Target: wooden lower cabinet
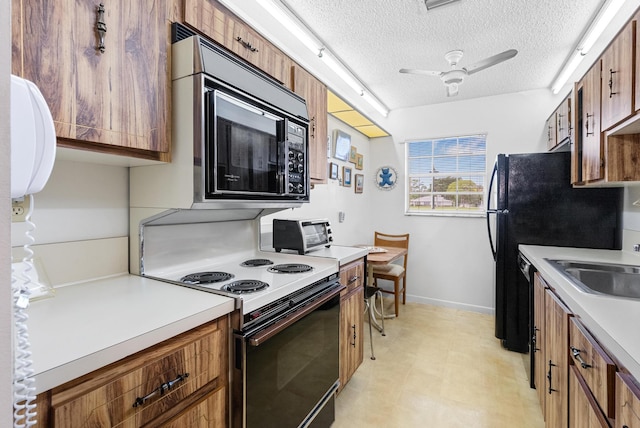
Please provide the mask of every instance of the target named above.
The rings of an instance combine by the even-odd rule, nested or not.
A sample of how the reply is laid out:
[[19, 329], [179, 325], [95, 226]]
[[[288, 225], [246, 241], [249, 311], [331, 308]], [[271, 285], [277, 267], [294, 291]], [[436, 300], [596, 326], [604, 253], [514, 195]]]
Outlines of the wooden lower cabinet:
[[532, 344], [532, 352], [534, 352], [534, 362], [535, 366], [534, 373], [534, 382], [543, 415], [545, 415], [546, 389], [546, 379], [545, 330], [545, 294], [548, 287], [539, 275], [535, 275], [534, 280], [534, 334], [535, 340]]
[[340, 282], [347, 287], [341, 296], [340, 319], [340, 391], [345, 386], [362, 362], [363, 358], [364, 288], [364, 260], [360, 259], [340, 267]]
[[610, 426], [607, 420], [600, 410], [596, 401], [585, 381], [574, 364], [569, 369], [569, 395], [570, 399], [569, 406], [569, 428], [609, 428]]
[[640, 388], [633, 377], [624, 373], [617, 373], [616, 378], [616, 411], [615, 428], [640, 428]]
[[127, 428], [167, 426], [172, 427], [228, 427], [229, 413], [228, 389], [229, 351], [229, 320], [225, 316], [121, 360], [41, 394], [37, 412], [47, 416], [39, 419], [37, 427], [114, 427]]

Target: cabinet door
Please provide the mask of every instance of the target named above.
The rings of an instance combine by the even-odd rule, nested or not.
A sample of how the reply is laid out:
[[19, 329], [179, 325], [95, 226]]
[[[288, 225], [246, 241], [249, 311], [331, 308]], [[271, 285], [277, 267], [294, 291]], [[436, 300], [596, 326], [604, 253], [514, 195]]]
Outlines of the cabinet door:
[[602, 56], [602, 82], [601, 86], [602, 102], [602, 130], [606, 130], [630, 116], [634, 111], [633, 79], [634, 65], [633, 61], [635, 32], [635, 21], [631, 21], [624, 28], [605, 51]]
[[163, 424], [162, 428], [199, 428], [224, 427], [229, 426], [225, 417], [226, 413], [225, 409], [226, 403], [225, 399], [227, 392], [227, 388], [221, 388], [213, 393], [208, 395], [203, 401], [199, 402], [182, 412], [175, 418], [170, 421]]
[[557, 144], [563, 141], [566, 139], [571, 137], [571, 98], [569, 95], [561, 104], [556, 111], [556, 124]]
[[328, 122], [327, 115], [327, 93], [326, 86], [312, 75], [302, 68], [296, 65], [292, 67], [292, 88], [294, 92], [301, 96], [306, 100], [308, 113], [310, 121], [309, 128], [309, 158], [310, 177], [313, 183], [326, 183], [327, 179], [327, 126]]
[[215, 0], [185, 0], [185, 16], [184, 23], [210, 38], [288, 87], [291, 83], [291, 76], [290, 69], [292, 62], [286, 55], [225, 7]]
[[554, 112], [551, 117], [548, 118], [546, 123], [547, 141], [547, 149], [550, 150], [556, 146], [558, 140], [557, 137], [557, 128], [556, 113]]
[[364, 291], [363, 287], [359, 287], [342, 299], [341, 304], [340, 362], [340, 390], [344, 387], [363, 361], [363, 322], [364, 300]]
[[[122, 153], [154, 158], [169, 151], [166, 122], [168, 117], [167, 88], [168, 84], [166, 14], [166, 2], [159, 0], [147, 0], [132, 2], [104, 1], [104, 13], [97, 12], [99, 2], [62, 0], [55, 2], [44, 2], [32, 0], [13, 0], [13, 8], [20, 10], [23, 37], [13, 45], [19, 44], [21, 49], [13, 49], [13, 73], [32, 81], [39, 87], [51, 110], [59, 143], [66, 146], [107, 151], [116, 147], [130, 149]], [[103, 15], [107, 30], [104, 39], [104, 51], [98, 49], [100, 39], [95, 25]]]
[[570, 311], [558, 297], [549, 288], [545, 296], [545, 336], [546, 356], [545, 360], [547, 381], [546, 386], [545, 420], [548, 427], [561, 428], [566, 427], [568, 422], [568, 351], [569, 323]]
[[545, 401], [548, 394], [546, 387], [546, 383], [547, 365], [548, 361], [545, 354], [546, 347], [545, 344], [545, 302], [546, 288], [548, 288], [537, 272], [534, 277], [534, 336], [535, 340], [532, 344], [532, 352], [534, 352], [534, 381], [538, 397], [542, 410], [543, 415], [545, 415]]
[[624, 373], [617, 373], [616, 378], [616, 411], [615, 428], [640, 428], [640, 389], [632, 376]]
[[600, 101], [601, 89], [601, 62], [597, 61], [594, 65], [588, 72], [583, 79], [582, 92], [582, 115], [581, 119], [582, 125], [581, 135], [582, 141], [582, 181], [591, 181], [603, 179], [604, 174], [603, 149], [603, 143], [600, 120], [601, 116], [601, 105]]
[[342, 291], [342, 297], [357, 288], [363, 286], [364, 282], [364, 259], [359, 259], [340, 267], [340, 283], [348, 288]]
[[576, 366], [571, 366], [569, 373], [569, 428], [608, 428], [609, 424], [599, 408], [597, 403], [588, 388], [584, 380], [577, 370]]

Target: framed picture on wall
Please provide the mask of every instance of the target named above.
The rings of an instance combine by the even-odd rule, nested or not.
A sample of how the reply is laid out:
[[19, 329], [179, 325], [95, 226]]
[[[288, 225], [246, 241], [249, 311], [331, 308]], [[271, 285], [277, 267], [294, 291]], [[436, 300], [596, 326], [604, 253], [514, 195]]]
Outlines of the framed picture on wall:
[[351, 139], [350, 135], [342, 131], [336, 129], [334, 132], [334, 153], [333, 157], [340, 160], [344, 161], [348, 160], [351, 148]]
[[364, 178], [364, 174], [355, 174], [354, 179], [355, 177], [355, 193], [363, 193]]
[[356, 163], [355, 168], [359, 170], [362, 170], [363, 168], [364, 158], [363, 160], [363, 155], [358, 153], [356, 157]]
[[334, 179], [334, 180], [338, 179], [338, 171], [339, 169], [338, 164], [331, 162], [330, 164], [329, 175], [330, 179]]
[[351, 146], [350, 151], [349, 158], [349, 162], [354, 163], [358, 162], [357, 161], [357, 149], [355, 146]]
[[348, 187], [352, 186], [351, 185], [352, 179], [352, 169], [349, 167], [343, 166], [343, 186]]

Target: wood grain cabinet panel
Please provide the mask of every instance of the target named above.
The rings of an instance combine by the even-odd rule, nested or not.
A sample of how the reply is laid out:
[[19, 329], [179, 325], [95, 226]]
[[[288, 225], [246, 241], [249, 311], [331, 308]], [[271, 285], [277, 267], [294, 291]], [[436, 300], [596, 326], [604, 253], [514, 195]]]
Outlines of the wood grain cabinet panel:
[[596, 401], [590, 391], [589, 388], [575, 366], [571, 366], [569, 373], [569, 428], [610, 428], [609, 423], [600, 410]]
[[306, 100], [308, 113], [310, 122], [309, 127], [309, 160], [310, 176], [312, 183], [327, 183], [327, 135], [328, 131], [327, 102], [327, 90], [325, 85], [300, 66], [294, 65], [292, 68], [292, 90]]
[[614, 398], [616, 365], [613, 361], [585, 328], [579, 320], [572, 318], [570, 325], [570, 334], [569, 351], [576, 369], [585, 382], [598, 404], [609, 418], [615, 418], [615, 400]]
[[624, 373], [617, 373], [616, 378], [616, 411], [615, 428], [640, 428], [640, 388], [633, 377]]
[[602, 55], [601, 108], [601, 124], [603, 132], [632, 115], [635, 111], [634, 106], [633, 80], [634, 64], [635, 21], [630, 21], [616, 37]]
[[340, 267], [340, 282], [348, 288], [341, 293], [340, 322], [340, 390], [345, 386], [363, 361], [364, 305], [364, 260], [360, 259]]
[[[228, 418], [227, 392], [229, 356], [227, 318], [223, 317], [218, 321], [196, 328], [184, 334], [75, 380], [51, 391], [51, 409], [49, 413], [55, 427], [74, 427], [117, 426], [122, 428], [147, 426], [226, 426]], [[194, 425], [180, 425], [186, 421], [193, 421]], [[208, 424], [212, 420], [218, 421], [213, 425]]]
[[581, 133], [582, 153], [582, 176], [581, 181], [594, 181], [602, 179], [604, 170], [603, 141], [601, 130], [601, 105], [600, 101], [601, 91], [601, 63], [599, 59], [587, 73], [583, 79], [582, 94], [582, 115], [581, 119], [582, 125]]
[[548, 286], [537, 273], [534, 277], [534, 337], [535, 339], [532, 343], [532, 351], [534, 354], [534, 382], [543, 415], [545, 415], [545, 407], [547, 391], [546, 385], [547, 362], [545, 340], [546, 331], [545, 320], [545, 302], [546, 290]]
[[14, 21], [12, 52], [12, 73], [33, 81], [40, 89], [52, 112], [59, 144], [70, 147], [110, 152], [154, 159], [168, 156], [169, 144], [167, 119], [170, 115], [167, 95], [170, 81], [167, 58], [168, 39], [166, 15], [168, 6], [161, 0], [145, 0], [132, 2], [104, 1], [104, 21], [107, 31], [104, 37], [104, 51], [98, 49], [100, 38], [95, 26], [101, 17], [98, 11], [98, 2], [82, 0], [62, 0], [54, 2], [44, 2], [33, 0], [14, 0], [12, 4]]
[[203, 34], [288, 87], [291, 85], [291, 77], [290, 68], [293, 62], [285, 54], [220, 3], [214, 0], [185, 0], [185, 10], [184, 23], [199, 32]]
[[557, 131], [557, 127], [556, 112], [554, 112], [547, 120], [546, 124], [547, 146], [547, 150], [553, 149], [556, 145], [558, 141]]

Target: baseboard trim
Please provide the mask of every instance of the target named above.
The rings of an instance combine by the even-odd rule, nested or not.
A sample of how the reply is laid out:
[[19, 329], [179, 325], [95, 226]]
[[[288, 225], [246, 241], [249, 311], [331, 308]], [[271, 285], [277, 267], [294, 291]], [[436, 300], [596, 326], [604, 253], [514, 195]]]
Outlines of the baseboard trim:
[[468, 311], [481, 313], [493, 315], [495, 314], [495, 308], [450, 301], [416, 296], [407, 295], [407, 301], [424, 304], [446, 307]]

